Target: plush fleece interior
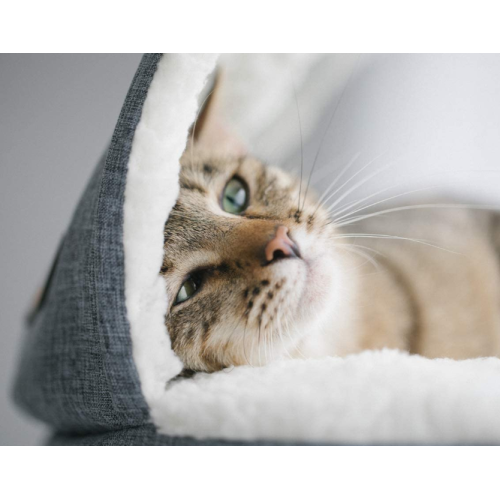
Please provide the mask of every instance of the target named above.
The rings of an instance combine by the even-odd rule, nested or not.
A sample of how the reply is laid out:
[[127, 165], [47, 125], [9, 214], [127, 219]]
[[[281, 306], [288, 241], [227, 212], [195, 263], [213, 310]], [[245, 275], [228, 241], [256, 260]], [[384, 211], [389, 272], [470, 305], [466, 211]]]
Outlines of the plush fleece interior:
[[[151, 411], [151, 417], [159, 432], [174, 436], [192, 436], [200, 439], [223, 438], [235, 440], [312, 443], [500, 443], [500, 360], [492, 358], [462, 361], [432, 360], [395, 351], [366, 352], [344, 358], [331, 357], [315, 360], [283, 360], [264, 367], [238, 367], [211, 374], [197, 374], [194, 378], [171, 381], [182, 369], [182, 364], [172, 350], [164, 322], [167, 300], [163, 279], [159, 275], [163, 251], [163, 227], [178, 194], [179, 159], [186, 146], [189, 130], [196, 117], [200, 94], [217, 61], [215, 55], [166, 55], [161, 59], [146, 100], [141, 120], [135, 134], [129, 164], [124, 207], [124, 239], [127, 307], [133, 344], [133, 353], [144, 395]], [[320, 109], [321, 93], [316, 92], [306, 75], [314, 70], [317, 59], [301, 57], [281, 62], [296, 68], [298, 94], [310, 95], [311, 109]], [[246, 113], [251, 106], [244, 107], [235, 81], [232, 99], [239, 99], [239, 125], [249, 136], [258, 137], [265, 130], [257, 130], [259, 121]], [[286, 116], [284, 98], [273, 100], [273, 116]], [[285, 147], [293, 131], [274, 131]], [[259, 77], [259, 66], [248, 64], [243, 68]], [[251, 92], [246, 92], [247, 103], [253, 102]]]

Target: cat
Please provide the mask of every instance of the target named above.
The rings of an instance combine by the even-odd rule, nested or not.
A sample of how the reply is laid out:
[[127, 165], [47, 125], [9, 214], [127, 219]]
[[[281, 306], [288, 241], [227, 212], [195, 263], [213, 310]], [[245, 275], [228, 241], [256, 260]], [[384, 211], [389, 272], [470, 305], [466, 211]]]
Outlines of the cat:
[[196, 144], [191, 143], [181, 160], [179, 197], [165, 225], [164, 259], [162, 269], [169, 299], [166, 323], [173, 349], [182, 361], [186, 370], [211, 372], [238, 365], [263, 365], [275, 359], [343, 356], [369, 349], [394, 348], [432, 358], [445, 357], [459, 359], [500, 355], [500, 218], [496, 213], [463, 209], [433, 208], [388, 212], [372, 217], [333, 217], [319, 198], [297, 177], [245, 154], [243, 148], [233, 147], [217, 151], [216, 145], [221, 136], [228, 137], [219, 122], [206, 116], [210, 103], [201, 118], [205, 129], [218, 131], [217, 138], [206, 131], [198, 133]]

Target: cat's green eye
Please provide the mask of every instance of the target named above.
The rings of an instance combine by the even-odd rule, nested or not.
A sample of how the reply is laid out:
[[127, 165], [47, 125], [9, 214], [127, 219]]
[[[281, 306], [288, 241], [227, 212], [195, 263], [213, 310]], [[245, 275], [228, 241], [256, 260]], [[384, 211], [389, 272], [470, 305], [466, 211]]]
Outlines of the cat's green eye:
[[181, 286], [175, 300], [174, 305], [184, 302], [193, 296], [200, 286], [200, 282], [192, 277], [191, 277], [184, 281], [184, 282]]
[[248, 189], [245, 183], [240, 179], [234, 176], [225, 186], [222, 196], [222, 208], [227, 212], [233, 214], [240, 214], [248, 207]]

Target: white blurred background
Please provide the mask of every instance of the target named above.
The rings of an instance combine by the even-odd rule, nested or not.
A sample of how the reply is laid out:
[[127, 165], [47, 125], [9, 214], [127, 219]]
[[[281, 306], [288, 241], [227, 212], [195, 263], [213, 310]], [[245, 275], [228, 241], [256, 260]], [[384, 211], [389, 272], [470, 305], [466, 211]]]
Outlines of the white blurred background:
[[[384, 197], [426, 187], [434, 187], [429, 193], [438, 193], [462, 201], [500, 205], [500, 55], [404, 55], [362, 55], [354, 65], [351, 79], [334, 98], [334, 105], [338, 107], [326, 136], [317, 164], [319, 170], [326, 165], [327, 179], [331, 177], [330, 166], [336, 171], [358, 154], [358, 158], [349, 172], [353, 174], [369, 162], [374, 161], [356, 180], [373, 173], [368, 182], [351, 194], [355, 200], [391, 185], [398, 185], [395, 189], [384, 192]], [[317, 151], [319, 141], [331, 115], [329, 109], [307, 147], [305, 165], [310, 166]], [[319, 173], [315, 182], [325, 185]], [[297, 162], [297, 150], [292, 161]]]

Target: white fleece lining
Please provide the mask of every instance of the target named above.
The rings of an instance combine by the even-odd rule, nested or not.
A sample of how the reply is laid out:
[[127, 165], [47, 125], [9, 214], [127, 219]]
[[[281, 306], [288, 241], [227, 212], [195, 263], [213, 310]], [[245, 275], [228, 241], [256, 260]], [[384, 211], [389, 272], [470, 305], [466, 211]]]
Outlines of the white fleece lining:
[[500, 443], [500, 359], [492, 358], [466, 361], [430, 360], [394, 351], [368, 352], [342, 359], [332, 357], [319, 360], [294, 360], [277, 362], [262, 368], [240, 367], [213, 374], [199, 374], [191, 379], [165, 384], [181, 371], [182, 365], [171, 349], [164, 321], [167, 301], [164, 283], [158, 273], [162, 261], [164, 224], [178, 194], [179, 159], [186, 145], [187, 132], [195, 117], [198, 105], [197, 98], [216, 61], [214, 55], [169, 55], [162, 57], [150, 88], [133, 142], [125, 191], [124, 234], [126, 302], [133, 344], [133, 356], [153, 421], [162, 434], [192, 436], [198, 438], [338, 443]]
[[172, 350], [164, 321], [167, 307], [167, 299], [164, 281], [159, 274], [163, 257], [163, 231], [165, 222], [178, 194], [179, 160], [186, 146], [189, 128], [194, 121], [198, 110], [198, 96], [202, 90], [208, 76], [215, 67], [217, 55], [169, 54], [161, 58], [149, 89], [140, 121], [135, 132], [129, 161], [124, 208], [125, 297], [133, 346], [133, 355], [141, 382], [142, 390], [154, 420], [157, 401], [165, 397], [165, 383], [181, 371], [182, 364]]
[[366, 352], [343, 359], [331, 357], [318, 360], [294, 360], [277, 362], [262, 368], [240, 367], [211, 375], [199, 374], [193, 379], [174, 382], [162, 402], [160, 431], [172, 435], [187, 435], [199, 438], [216, 438], [316, 443], [363, 443], [367, 444], [418, 443], [427, 444], [480, 443], [500, 443], [500, 360], [492, 358], [463, 361], [433, 360], [392, 350]]

